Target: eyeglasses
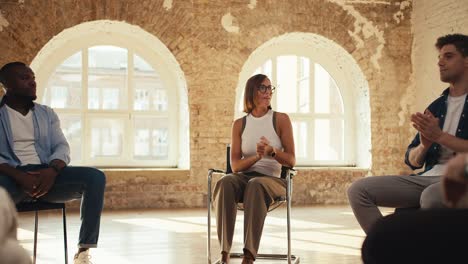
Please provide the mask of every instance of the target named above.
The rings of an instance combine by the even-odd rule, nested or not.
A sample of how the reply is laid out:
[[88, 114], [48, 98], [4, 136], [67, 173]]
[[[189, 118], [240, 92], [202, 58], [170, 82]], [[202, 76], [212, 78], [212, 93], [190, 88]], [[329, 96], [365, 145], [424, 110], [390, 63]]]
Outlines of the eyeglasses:
[[274, 93], [274, 92], [276, 88], [277, 87], [275, 87], [271, 85], [270, 86], [260, 85], [258, 88], [258, 90], [262, 93], [266, 93], [267, 91], [273, 93]]

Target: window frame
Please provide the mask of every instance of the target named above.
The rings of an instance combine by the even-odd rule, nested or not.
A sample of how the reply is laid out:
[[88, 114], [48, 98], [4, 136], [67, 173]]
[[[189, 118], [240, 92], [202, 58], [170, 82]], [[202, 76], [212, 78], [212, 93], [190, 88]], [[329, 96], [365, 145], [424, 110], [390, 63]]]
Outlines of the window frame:
[[[310, 113], [287, 113], [292, 122], [299, 120], [309, 120], [308, 138], [313, 139], [308, 141], [308, 156], [312, 154], [312, 158], [300, 159], [297, 154], [297, 150], [298, 142], [295, 142], [296, 148], [296, 167], [356, 167], [355, 147], [353, 139], [355, 137], [354, 133], [355, 119], [353, 115], [354, 111], [354, 106], [351, 90], [347, 85], [345, 74], [328, 59], [317, 54], [310, 50], [301, 49], [301, 45], [278, 45], [273, 48], [271, 48], [265, 52], [254, 54], [249, 58], [250, 63], [245, 65], [243, 69], [244, 77], [242, 74], [237, 88], [235, 117], [238, 118], [244, 115], [240, 106], [243, 102], [243, 98], [244, 86], [247, 79], [255, 73], [257, 68], [261, 67], [269, 60], [271, 60], [271, 76], [267, 76], [271, 79], [273, 85], [277, 85], [277, 61], [279, 56], [296, 56], [299, 70], [300, 57], [304, 57], [309, 59], [309, 95]], [[315, 139], [315, 120], [321, 118], [331, 120], [333, 119], [342, 118], [343, 122], [343, 160], [315, 160], [314, 153], [313, 143]], [[330, 75], [334, 80], [341, 95], [341, 99], [343, 104], [343, 115], [331, 114], [315, 113], [315, 102], [313, 85], [315, 76], [314, 69], [314, 63], [320, 64]], [[277, 102], [278, 98], [276, 94], [272, 97], [271, 103], [273, 110], [277, 110]], [[299, 77], [295, 81], [300, 82]], [[296, 72], [299, 76], [299, 71]]]
[[[53, 108], [58, 115], [65, 114], [80, 115], [82, 128], [81, 149], [81, 161], [75, 163], [73, 159], [71, 165], [90, 165], [100, 167], [135, 167], [174, 168], [178, 167], [180, 150], [179, 146], [180, 134], [178, 122], [171, 120], [178, 120], [179, 112], [179, 98], [177, 89], [178, 83], [174, 73], [171, 72], [160, 57], [125, 39], [117, 37], [111, 37], [105, 41], [97, 39], [90, 41], [78, 41], [66, 49], [56, 57], [51, 59], [49, 68], [42, 71], [37, 82], [46, 84], [38, 94], [38, 101], [42, 103], [42, 98], [45, 93], [47, 82], [60, 64], [69, 57], [80, 51], [82, 52], [81, 79], [81, 109], [67, 109]], [[150, 110], [146, 111], [134, 110], [133, 105], [135, 88], [133, 83], [134, 69], [133, 63], [134, 55], [138, 55], [148, 63], [159, 75], [167, 93], [168, 101], [167, 117], [168, 123], [168, 134], [172, 136], [169, 140], [169, 151], [167, 160], [143, 160], [133, 159], [134, 135], [133, 123], [134, 117], [149, 115], [157, 118], [163, 116], [156, 111]], [[94, 46], [116, 46], [127, 50], [127, 58], [128, 62], [127, 69], [127, 110], [102, 110], [88, 109], [88, 49]], [[124, 135], [130, 139], [124, 143], [121, 157], [113, 159], [101, 158], [91, 158], [91, 134], [90, 121], [91, 116], [102, 117], [118, 116], [127, 120], [124, 123]]]

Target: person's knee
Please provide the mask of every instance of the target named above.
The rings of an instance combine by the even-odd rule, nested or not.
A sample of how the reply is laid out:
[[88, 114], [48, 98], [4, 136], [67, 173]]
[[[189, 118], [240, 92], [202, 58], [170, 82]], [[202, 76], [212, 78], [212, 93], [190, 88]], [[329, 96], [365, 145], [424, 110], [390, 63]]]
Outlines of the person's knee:
[[92, 168], [93, 170], [92, 175], [93, 173], [93, 178], [96, 184], [97, 184], [104, 187], [106, 184], [106, 177], [104, 173], [100, 170]]
[[420, 207], [424, 209], [435, 208], [444, 208], [446, 207], [443, 202], [441, 190], [438, 186], [430, 186], [423, 191], [420, 198]]
[[84, 171], [82, 172], [85, 176], [86, 175], [85, 179], [88, 183], [86, 184], [92, 185], [98, 187], [105, 187], [106, 181], [106, 177], [104, 173], [102, 171], [92, 167], [83, 167]]
[[249, 180], [246, 187], [246, 192], [252, 191], [256, 192], [262, 190], [263, 190], [265, 184], [267, 184], [266, 182], [266, 178], [262, 177], [256, 177]]
[[217, 189], [221, 188], [223, 189], [230, 186], [233, 186], [235, 181], [235, 176], [231, 174], [229, 174], [220, 178], [216, 183], [215, 188]]
[[367, 185], [367, 180], [366, 178], [362, 178], [352, 183], [351, 185], [347, 190], [347, 196], [350, 203], [352, 204], [356, 201], [366, 193]]

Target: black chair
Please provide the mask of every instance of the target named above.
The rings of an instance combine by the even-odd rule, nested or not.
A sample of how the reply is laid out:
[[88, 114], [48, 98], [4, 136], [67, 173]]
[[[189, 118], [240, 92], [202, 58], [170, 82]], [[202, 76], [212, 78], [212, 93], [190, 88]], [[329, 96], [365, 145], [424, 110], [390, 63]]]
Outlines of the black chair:
[[[291, 237], [290, 224], [291, 208], [292, 186], [292, 179], [297, 173], [294, 169], [283, 166], [281, 170], [281, 178], [286, 179], [287, 184], [286, 189], [286, 196], [277, 197], [272, 204], [270, 204], [268, 211], [269, 212], [286, 203], [287, 207], [287, 238], [288, 254], [257, 254], [257, 259], [282, 260], [287, 260], [288, 263], [293, 263], [295, 264], [300, 262], [300, 257], [291, 254]], [[225, 175], [233, 172], [232, 171], [230, 160], [230, 145], [227, 145], [226, 156], [226, 169], [225, 171], [218, 169], [208, 169], [208, 195], [207, 199], [208, 219], [208, 227], [207, 250], [208, 263], [212, 264], [211, 255], [211, 212], [212, 194], [211, 190], [212, 182], [212, 173], [221, 173]], [[243, 258], [244, 253], [230, 253], [230, 258]], [[238, 202], [238, 210], [243, 210], [243, 205]], [[221, 263], [220, 258], [214, 263]]]
[[410, 207], [406, 208], [402, 207], [403, 208], [395, 208], [394, 214], [395, 213], [403, 213], [412, 212], [416, 211], [420, 209], [420, 207]]
[[61, 209], [62, 211], [63, 224], [64, 244], [65, 264], [69, 263], [68, 262], [67, 243], [66, 220], [66, 210], [65, 203], [52, 203], [40, 201], [29, 201], [23, 202], [16, 204], [16, 208], [18, 212], [28, 212], [35, 211], [35, 221], [34, 238], [33, 261], [34, 264], [36, 263], [37, 244], [38, 222], [38, 211], [49, 210]]

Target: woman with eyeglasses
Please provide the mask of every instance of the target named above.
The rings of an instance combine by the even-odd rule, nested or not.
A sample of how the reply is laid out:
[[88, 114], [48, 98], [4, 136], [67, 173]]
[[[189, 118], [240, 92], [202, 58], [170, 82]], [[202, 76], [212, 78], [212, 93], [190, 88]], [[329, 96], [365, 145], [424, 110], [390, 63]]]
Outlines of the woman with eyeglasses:
[[259, 246], [265, 218], [270, 204], [274, 201], [275, 197], [286, 195], [286, 181], [280, 177], [282, 165], [290, 167], [295, 166], [295, 152], [292, 127], [291, 122], [287, 114], [273, 111], [270, 104], [273, 93], [275, 89], [266, 75], [258, 74], [251, 77], [246, 84], [244, 94], [244, 111], [247, 115], [235, 121], [232, 128], [231, 151], [230, 156], [233, 173], [223, 177], [217, 182], [214, 192], [214, 203], [216, 212], [218, 237], [221, 248], [221, 263], [229, 263], [229, 254], [232, 243], [237, 210], [237, 203], [242, 202], [244, 207], [244, 253], [243, 264], [254, 263]]

